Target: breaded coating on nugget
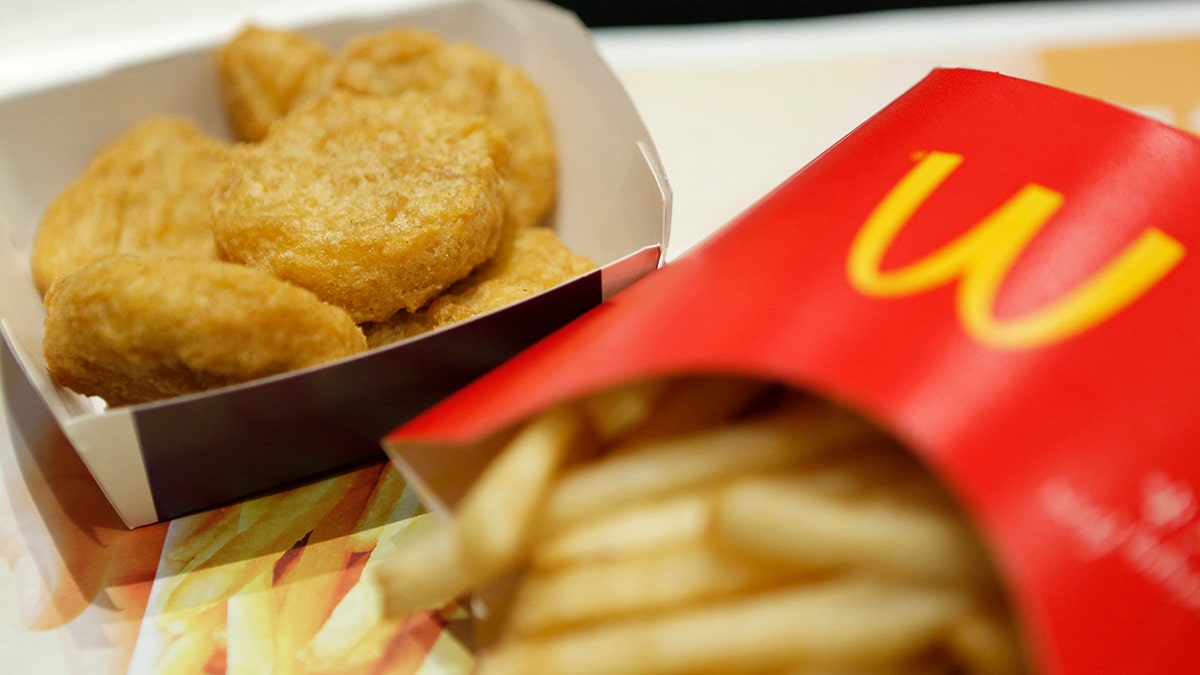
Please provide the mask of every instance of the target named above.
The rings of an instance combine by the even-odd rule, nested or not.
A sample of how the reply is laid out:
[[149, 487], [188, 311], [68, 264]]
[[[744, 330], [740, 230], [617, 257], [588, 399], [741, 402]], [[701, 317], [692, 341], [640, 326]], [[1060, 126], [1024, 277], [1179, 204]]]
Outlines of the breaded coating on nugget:
[[415, 312], [399, 312], [387, 321], [363, 325], [369, 345], [373, 348], [408, 338], [500, 308], [553, 287], [596, 268], [596, 264], [585, 256], [575, 253], [548, 228], [534, 227], [518, 231], [512, 244], [466, 278], [437, 297], [427, 306]]
[[335, 87], [363, 94], [392, 94], [407, 91], [425, 91], [458, 110], [486, 115], [498, 125], [510, 147], [512, 168], [506, 188], [511, 221], [518, 228], [534, 224], [548, 212], [556, 190], [555, 148], [552, 130], [540, 91], [523, 73], [491, 54], [467, 42], [446, 43], [433, 34], [409, 28], [399, 28], [373, 35], [361, 36], [350, 41], [334, 59], [332, 76]]
[[364, 334], [344, 311], [321, 301], [311, 293], [252, 268], [223, 261], [114, 255], [98, 260], [55, 282], [47, 293], [44, 350], [51, 376], [59, 383], [85, 395], [100, 396], [111, 406], [140, 403], [201, 391], [320, 364], [366, 350]]
[[264, 137], [270, 124], [287, 113], [319, 78], [320, 71], [333, 57], [324, 45], [299, 33], [251, 25], [244, 28], [217, 51], [216, 60], [219, 86], [228, 122], [236, 137], [243, 141], [257, 141]]
[[230, 152], [227, 144], [206, 135], [189, 120], [157, 115], [140, 123], [101, 149], [82, 173], [49, 204], [37, 228], [32, 245], [31, 266], [36, 286], [43, 294], [55, 278], [72, 272], [97, 258], [115, 253], [169, 255], [214, 259], [219, 256], [213, 237], [209, 201]]
[[501, 187], [508, 154], [503, 142], [486, 118], [449, 111], [428, 96], [365, 97], [336, 92], [299, 108], [275, 123], [261, 143], [240, 145], [233, 150], [228, 172], [213, 197], [214, 231], [222, 251], [230, 259], [252, 265], [308, 289], [327, 302], [345, 308], [357, 322], [382, 320], [401, 310], [418, 308], [496, 253], [503, 229]]
[[490, 53], [468, 42], [446, 42], [432, 32], [402, 27], [351, 39], [335, 57], [322, 76], [329, 81], [313, 86], [318, 92], [323, 86], [369, 95], [386, 95], [415, 91], [431, 94], [450, 107], [466, 112], [485, 115], [496, 124], [510, 147], [511, 169], [506, 188], [510, 223], [516, 229], [537, 223], [548, 213], [553, 203], [556, 189], [556, 150], [550, 118], [540, 90], [524, 73]]

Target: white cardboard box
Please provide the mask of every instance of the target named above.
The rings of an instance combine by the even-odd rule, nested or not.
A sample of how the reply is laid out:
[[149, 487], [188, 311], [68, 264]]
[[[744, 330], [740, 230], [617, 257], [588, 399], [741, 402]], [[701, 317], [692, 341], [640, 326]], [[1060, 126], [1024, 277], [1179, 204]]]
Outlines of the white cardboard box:
[[41, 350], [43, 307], [28, 270], [31, 239], [45, 205], [82, 170], [99, 147], [151, 113], [185, 114], [215, 135], [228, 136], [219, 101], [211, 46], [120, 68], [96, 77], [0, 101], [0, 324], [5, 342], [0, 369], [13, 445], [19, 448], [70, 441], [128, 527], [134, 527], [200, 510], [355, 465], [385, 459], [378, 442], [384, 433], [655, 268], [664, 260], [670, 217], [670, 190], [656, 150], [628, 96], [597, 53], [586, 30], [573, 15], [554, 6], [527, 0], [461, 0], [433, 4], [401, 12], [364, 15], [298, 28], [335, 48], [351, 36], [402, 24], [432, 29], [450, 40], [469, 39], [519, 67], [539, 83], [547, 99], [559, 149], [559, 195], [551, 223], [568, 245], [599, 263], [602, 269], [505, 309], [430, 334], [321, 367], [200, 394], [113, 410], [52, 383]]

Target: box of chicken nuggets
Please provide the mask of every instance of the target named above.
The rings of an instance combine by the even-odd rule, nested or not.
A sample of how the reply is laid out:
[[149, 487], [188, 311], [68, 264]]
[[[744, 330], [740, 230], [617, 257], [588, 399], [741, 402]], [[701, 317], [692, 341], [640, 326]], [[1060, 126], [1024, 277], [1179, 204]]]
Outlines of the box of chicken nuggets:
[[711, 238], [384, 438], [387, 451], [445, 522], [377, 568], [388, 611], [399, 613], [472, 594], [480, 604], [480, 673], [848, 672], [1017, 674], [1192, 673], [1200, 667], [1200, 465], [1196, 461], [1200, 326], [1187, 309], [1199, 295], [1200, 196], [1192, 185], [1200, 164], [1200, 141], [1185, 132], [1111, 104], [996, 73], [944, 68], [934, 71]]
[[378, 439], [400, 420], [414, 415], [662, 264], [671, 196], [656, 150], [631, 102], [574, 15], [548, 4], [518, 0], [459, 0], [299, 26], [244, 25], [217, 43], [0, 100], [0, 204], [4, 393], [14, 445], [70, 442], [129, 527], [164, 520], [372, 461], [385, 461]]

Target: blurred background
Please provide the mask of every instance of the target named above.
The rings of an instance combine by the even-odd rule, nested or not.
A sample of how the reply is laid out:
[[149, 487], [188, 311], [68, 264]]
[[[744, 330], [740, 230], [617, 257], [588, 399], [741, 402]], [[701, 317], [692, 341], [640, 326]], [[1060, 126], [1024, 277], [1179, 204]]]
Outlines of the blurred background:
[[[1200, 61], [1200, 2], [1191, 0], [726, 0], [550, 0], [576, 13], [593, 32], [596, 46], [635, 101], [663, 157], [675, 196], [670, 257], [678, 256], [937, 67], [972, 67], [1039, 81], [1125, 105], [1190, 131], [1200, 130], [1200, 81], [1193, 76]], [[0, 97], [83, 77], [118, 65], [219, 41], [247, 22], [290, 27], [341, 15], [426, 4], [421, 0], [0, 0]]]
[[923, 7], [936, 7], [993, 4], [1004, 0], [955, 1], [949, 0], [844, 0], [837, 2], [802, 0], [747, 0], [692, 2], [685, 0], [565, 0], [555, 3], [575, 11], [586, 24], [593, 27], [706, 23], [745, 20], [793, 19]]

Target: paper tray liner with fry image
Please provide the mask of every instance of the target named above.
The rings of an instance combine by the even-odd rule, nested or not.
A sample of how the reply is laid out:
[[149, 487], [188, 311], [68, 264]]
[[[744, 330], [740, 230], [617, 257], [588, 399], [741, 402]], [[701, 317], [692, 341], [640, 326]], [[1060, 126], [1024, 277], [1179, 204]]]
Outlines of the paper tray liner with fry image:
[[66, 438], [79, 454], [125, 524], [130, 528], [167, 520], [385, 459], [377, 441], [389, 430], [662, 263], [669, 224], [671, 194], [654, 145], [628, 95], [600, 57], [579, 19], [561, 8], [531, 0], [445, 0], [408, 7], [349, 14], [294, 29], [332, 47], [357, 37], [401, 26], [433, 31], [447, 41], [468, 41], [522, 69], [538, 85], [546, 101], [555, 136], [558, 176], [555, 206], [545, 223], [566, 243], [600, 268], [522, 301], [433, 332], [332, 363], [207, 392], [119, 408], [106, 408], [51, 381], [43, 353], [44, 307], [30, 275], [30, 244], [45, 205], [86, 165], [96, 149], [151, 114], [182, 115], [219, 138], [230, 134], [220, 100], [214, 54], [220, 42], [165, 55], [0, 101], [0, 272], [5, 398], [16, 446]]
[[1196, 392], [1200, 376], [1200, 324], [1188, 309], [1200, 295], [1200, 270], [1188, 250], [1200, 244], [1199, 140], [1174, 128], [1106, 103], [999, 74], [940, 68], [855, 130], [698, 248], [649, 276], [384, 439], [389, 454], [435, 507], [451, 510], [487, 457], [456, 449], [565, 400], [620, 383], [685, 373], [735, 373], [788, 383], [858, 409], [910, 447], [949, 487], [979, 528], [1003, 577], [1036, 672], [1052, 675], [1107, 672], [1191, 673], [1200, 669], [1200, 653], [1192, 643], [1200, 628], [1200, 467], [1192, 458], [1200, 429]]

